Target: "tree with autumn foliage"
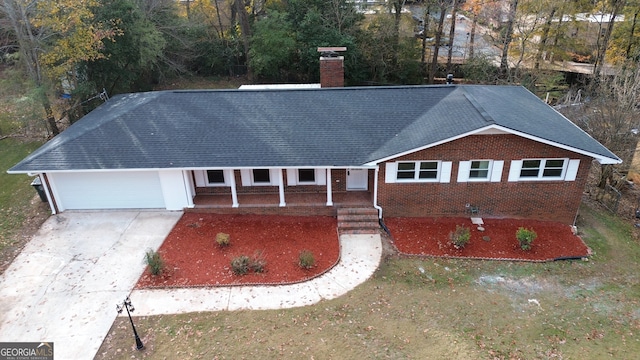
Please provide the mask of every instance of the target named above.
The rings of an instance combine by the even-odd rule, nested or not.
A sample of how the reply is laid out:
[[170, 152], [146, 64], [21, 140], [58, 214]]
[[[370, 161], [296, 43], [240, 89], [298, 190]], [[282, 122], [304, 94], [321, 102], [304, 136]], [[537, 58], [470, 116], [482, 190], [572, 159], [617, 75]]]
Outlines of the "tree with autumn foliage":
[[104, 47], [103, 40], [113, 41], [115, 37], [123, 33], [117, 28], [117, 19], [95, 22], [93, 9], [99, 5], [98, 0], [60, 0], [56, 1], [42, 1], [38, 3], [38, 11], [32, 22], [38, 30], [46, 29], [50, 35], [46, 41], [48, 46], [47, 51], [39, 58], [49, 77], [53, 79], [66, 78], [73, 78], [79, 63], [104, 58], [102, 51]]
[[57, 89], [61, 87], [62, 80], [74, 82], [76, 67], [80, 62], [102, 58], [103, 40], [112, 39], [118, 34], [116, 24], [94, 22], [92, 8], [98, 5], [97, 0], [68, 0], [48, 1], [26, 0], [1, 0], [0, 11], [8, 21], [14, 36], [19, 46], [20, 59], [27, 73], [37, 87], [41, 89], [39, 93], [51, 134], [55, 136], [60, 132], [51, 102]]
[[606, 54], [608, 60], [614, 64], [619, 64], [631, 60], [636, 62], [640, 61], [640, 0], [629, 0], [623, 11], [624, 20], [616, 25], [611, 35], [610, 44]]

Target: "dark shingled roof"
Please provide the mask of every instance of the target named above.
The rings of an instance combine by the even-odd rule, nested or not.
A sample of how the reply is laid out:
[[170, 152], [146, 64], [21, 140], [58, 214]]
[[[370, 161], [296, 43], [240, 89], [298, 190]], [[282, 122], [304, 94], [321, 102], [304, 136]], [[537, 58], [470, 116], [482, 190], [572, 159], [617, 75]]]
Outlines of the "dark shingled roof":
[[620, 161], [615, 155], [523, 87], [502, 86], [450, 85], [443, 86], [374, 87], [246, 91], [242, 90], [164, 91], [118, 95], [90, 113], [13, 167], [9, 172], [36, 172], [93, 169], [197, 168], [244, 167], [359, 166], [385, 159], [493, 125], [611, 162]]

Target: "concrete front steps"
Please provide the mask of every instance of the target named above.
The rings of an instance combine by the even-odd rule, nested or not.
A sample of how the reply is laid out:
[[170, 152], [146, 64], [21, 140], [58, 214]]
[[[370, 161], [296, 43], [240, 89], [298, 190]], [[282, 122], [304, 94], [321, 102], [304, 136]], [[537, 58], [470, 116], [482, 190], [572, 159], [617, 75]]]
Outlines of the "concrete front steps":
[[339, 208], [337, 211], [338, 230], [340, 234], [378, 234], [380, 227], [378, 220], [378, 211], [374, 208], [367, 208], [364, 207], [360, 208]]

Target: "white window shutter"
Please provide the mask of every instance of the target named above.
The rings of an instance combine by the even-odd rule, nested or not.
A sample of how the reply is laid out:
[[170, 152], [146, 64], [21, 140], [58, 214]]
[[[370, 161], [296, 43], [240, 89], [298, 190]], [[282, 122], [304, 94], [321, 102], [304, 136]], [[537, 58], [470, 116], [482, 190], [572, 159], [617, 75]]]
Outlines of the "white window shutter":
[[249, 169], [241, 169], [241, 180], [242, 186], [251, 186], [251, 170]]
[[461, 161], [459, 162], [458, 171], [457, 182], [467, 182], [469, 178], [470, 169], [471, 165], [471, 161]]
[[580, 161], [579, 159], [571, 159], [568, 164], [567, 171], [566, 169], [565, 181], [575, 181], [576, 179], [579, 167]]
[[443, 161], [442, 163], [441, 161], [440, 178], [440, 183], [448, 183], [450, 182], [452, 167], [452, 162], [448, 161]]
[[500, 182], [501, 180], [504, 162], [505, 161], [499, 160], [495, 161], [493, 161], [491, 175], [490, 181], [493, 182]]
[[388, 162], [387, 164], [386, 162], [385, 175], [385, 182], [388, 183], [394, 183], [396, 182], [397, 174], [397, 163], [395, 162]]
[[522, 160], [512, 160], [511, 162], [508, 180], [510, 182], [514, 182], [518, 181], [523, 162]]
[[293, 186], [297, 185], [297, 173], [298, 169], [288, 168], [287, 170], [286, 168], [287, 180], [287, 185], [289, 186]]
[[326, 174], [326, 169], [316, 169], [315, 171], [316, 181], [317, 185], [326, 185], [327, 181]]
[[204, 170], [195, 170], [194, 173], [195, 178], [196, 182], [196, 186], [201, 187], [207, 186], [208, 184], [208, 182], [206, 176], [206, 171]]

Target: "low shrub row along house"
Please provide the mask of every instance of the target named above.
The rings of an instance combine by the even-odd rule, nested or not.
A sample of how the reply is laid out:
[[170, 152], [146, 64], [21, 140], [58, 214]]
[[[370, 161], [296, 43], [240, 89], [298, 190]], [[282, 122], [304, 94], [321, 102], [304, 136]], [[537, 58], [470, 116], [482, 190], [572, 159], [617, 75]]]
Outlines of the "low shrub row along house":
[[123, 209], [136, 208], [177, 210], [197, 208], [226, 213], [312, 214], [333, 215], [339, 207], [366, 206], [378, 209], [379, 217], [465, 216], [478, 208], [483, 217], [508, 217], [558, 221], [569, 224], [574, 221], [592, 162], [615, 164], [622, 160], [522, 86], [437, 85], [433, 86], [366, 87], [291, 89], [162, 91], [116, 95], [10, 169], [9, 173], [39, 176], [53, 213], [74, 209]]

